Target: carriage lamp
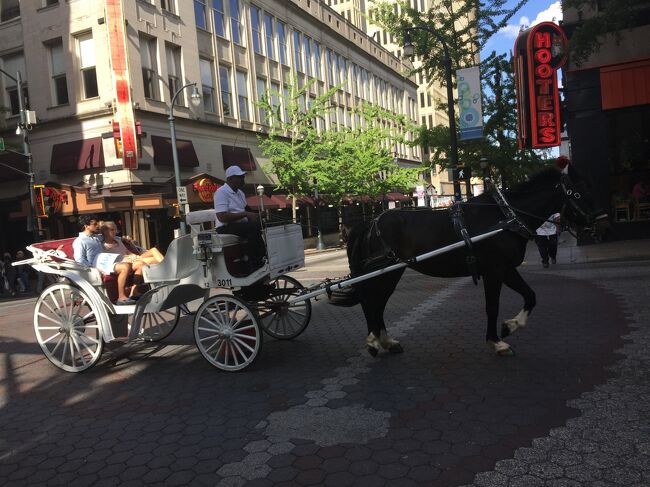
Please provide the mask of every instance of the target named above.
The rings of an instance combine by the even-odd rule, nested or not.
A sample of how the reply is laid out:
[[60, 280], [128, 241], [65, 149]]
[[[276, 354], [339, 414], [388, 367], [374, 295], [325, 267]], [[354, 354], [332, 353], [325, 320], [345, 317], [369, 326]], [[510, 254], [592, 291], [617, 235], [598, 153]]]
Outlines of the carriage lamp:
[[264, 188], [261, 184], [256, 187], [256, 191], [259, 198], [259, 208], [260, 212], [264, 212], [264, 203], [263, 199], [264, 193]]

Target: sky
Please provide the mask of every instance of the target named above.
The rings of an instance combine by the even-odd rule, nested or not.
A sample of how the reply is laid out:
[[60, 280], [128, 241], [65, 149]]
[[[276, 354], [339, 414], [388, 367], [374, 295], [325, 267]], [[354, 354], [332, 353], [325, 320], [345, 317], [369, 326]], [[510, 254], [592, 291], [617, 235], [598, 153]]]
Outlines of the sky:
[[[560, 1], [546, 0], [529, 0], [510, 20], [508, 25], [490, 39], [484, 48], [481, 57], [484, 58], [494, 50], [498, 53], [507, 53], [513, 49], [515, 40], [519, 32], [521, 24], [529, 27], [541, 22], [555, 20], [556, 22], [562, 19], [562, 13]], [[515, 0], [509, 0], [505, 6], [512, 8], [518, 1]]]

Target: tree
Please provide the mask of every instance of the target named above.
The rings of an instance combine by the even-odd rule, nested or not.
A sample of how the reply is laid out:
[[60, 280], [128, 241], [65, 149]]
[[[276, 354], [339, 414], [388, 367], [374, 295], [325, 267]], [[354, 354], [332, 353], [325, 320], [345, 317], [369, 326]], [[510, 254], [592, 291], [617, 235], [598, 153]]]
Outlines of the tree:
[[[533, 150], [518, 150], [516, 138], [516, 96], [514, 86], [513, 62], [504, 54], [498, 55], [494, 51], [480, 63], [483, 87], [482, 94], [483, 115], [485, 122], [483, 139], [462, 142], [458, 144], [460, 164], [471, 168], [473, 174], [480, 174], [480, 159], [484, 157], [488, 159], [492, 171], [505, 187], [524, 178], [542, 164], [542, 157]], [[373, 19], [401, 40], [406, 29], [415, 25], [423, 25], [435, 30], [444, 38], [449, 49], [453, 70], [475, 65], [477, 54], [493, 34], [499, 31], [527, 0], [521, 0], [511, 9], [504, 9], [505, 0], [477, 1], [435, 0], [428, 11], [423, 14], [412, 8], [406, 3], [401, 3], [401, 12], [397, 14], [390, 4], [378, 3], [373, 15]], [[421, 67], [415, 68], [412, 72], [423, 72], [427, 79], [438, 80], [444, 85], [444, 54], [441, 44], [427, 31], [413, 30], [411, 34], [416, 54], [422, 62]], [[429, 129], [421, 127], [416, 141], [430, 149], [433, 163], [445, 169], [451, 168], [449, 127], [441, 125]], [[439, 110], [446, 110], [446, 103], [439, 106]]]
[[[402, 168], [396, 165], [393, 150], [395, 144], [412, 145], [417, 126], [408, 118], [369, 104], [359, 104], [350, 115], [357, 121], [354, 128], [340, 126], [337, 130], [317, 131], [315, 120], [324, 118], [335, 107], [330, 100], [340, 87], [335, 87], [323, 95], [313, 98], [307, 104], [303, 102], [311, 84], [307, 84], [301, 88], [289, 87], [286, 93], [271, 93], [271, 97], [265, 96], [258, 105], [266, 111], [270, 125], [269, 135], [259, 137], [261, 150], [271, 161], [266, 170], [275, 174], [280, 188], [295, 196], [312, 194], [314, 179], [318, 181], [318, 188], [339, 210], [339, 223], [344, 202], [351, 197], [362, 195], [373, 197], [389, 191], [411, 189], [417, 179], [417, 173], [421, 168]], [[285, 107], [283, 117], [281, 107]]]
[[573, 26], [568, 26], [572, 31], [569, 46], [571, 63], [579, 65], [587, 59], [592, 53], [597, 52], [605, 41], [608, 34], [612, 34], [617, 45], [622, 38], [621, 31], [645, 24], [650, 6], [650, 0], [563, 0], [563, 9], [575, 8], [579, 11], [587, 11], [598, 12], [594, 16], [581, 19]]

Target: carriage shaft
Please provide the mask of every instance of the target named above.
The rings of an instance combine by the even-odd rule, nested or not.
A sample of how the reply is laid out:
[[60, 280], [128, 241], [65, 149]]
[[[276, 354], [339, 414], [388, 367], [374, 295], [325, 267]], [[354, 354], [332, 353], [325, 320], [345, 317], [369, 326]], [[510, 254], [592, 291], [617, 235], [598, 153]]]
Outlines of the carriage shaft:
[[[403, 262], [400, 262], [378, 270], [336, 283], [326, 287], [315, 290], [306, 294], [293, 297], [287, 303], [292, 304], [304, 301], [331, 291], [341, 289], [355, 284], [408, 266], [465, 246], [465, 241], [460, 241], [420, 255]], [[505, 229], [497, 229], [471, 238], [470, 241], [473, 243], [489, 238], [503, 231]]]

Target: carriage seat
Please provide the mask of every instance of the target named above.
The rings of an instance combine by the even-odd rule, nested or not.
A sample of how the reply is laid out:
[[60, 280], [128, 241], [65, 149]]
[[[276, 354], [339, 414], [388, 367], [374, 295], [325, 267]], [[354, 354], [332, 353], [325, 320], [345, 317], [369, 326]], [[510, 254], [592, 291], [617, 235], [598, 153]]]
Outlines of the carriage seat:
[[[216, 232], [216, 213], [214, 209], [207, 210], [200, 210], [187, 213], [186, 218], [186, 222], [190, 227], [193, 235], [203, 232], [212, 230]], [[213, 240], [213, 242], [220, 247], [225, 247], [242, 243], [246, 240], [236, 235], [228, 234], [217, 234]]]
[[158, 264], [143, 266], [143, 277], [146, 283], [157, 282], [161, 282], [178, 281], [191, 275], [200, 267], [200, 262], [194, 257], [193, 250], [193, 240], [191, 235], [185, 235], [173, 240], [166, 251], [163, 261]]
[[[66, 258], [74, 260], [74, 256], [73, 243], [76, 237], [40, 242], [32, 244], [33, 247], [46, 251], [51, 250], [58, 250], [64, 253]], [[94, 286], [103, 284], [111, 287], [114, 282], [116, 286], [116, 279], [114, 275], [103, 275], [96, 268], [91, 268], [87, 277], [89, 282]], [[52, 259], [56, 261], [56, 256]]]

